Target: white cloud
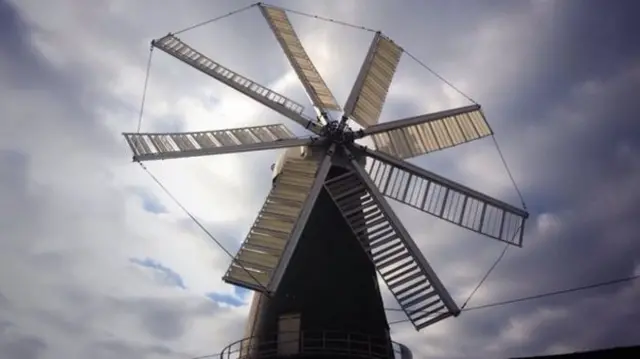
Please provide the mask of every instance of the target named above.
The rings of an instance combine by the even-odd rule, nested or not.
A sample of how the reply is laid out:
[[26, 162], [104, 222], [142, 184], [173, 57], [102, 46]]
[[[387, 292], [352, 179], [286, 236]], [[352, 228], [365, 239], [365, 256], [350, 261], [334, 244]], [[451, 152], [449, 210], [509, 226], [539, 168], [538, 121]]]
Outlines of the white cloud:
[[554, 237], [561, 230], [562, 226], [562, 221], [561, 217], [555, 214], [551, 213], [541, 213], [536, 219], [536, 229], [539, 234], [541, 238], [550, 239]]
[[[0, 136], [0, 164], [13, 170], [0, 174], [0, 234], [3, 238], [0, 270], [0, 353], [26, 357], [161, 357], [209, 354], [240, 338], [248, 308], [218, 305], [204, 296], [210, 292], [232, 294], [232, 287], [219, 280], [230, 261], [137, 166], [128, 162], [128, 150], [119, 132], [135, 130], [149, 39], [212, 14], [224, 13], [234, 7], [231, 2], [182, 4], [112, 1], [93, 8], [62, 0], [55, 7], [44, 9], [38, 1], [14, 2], [30, 31], [29, 43], [55, 71], [55, 76], [31, 79], [49, 71], [18, 68], [0, 57], [0, 73], [5, 77], [24, 70], [24, 82], [35, 83], [32, 87], [1, 85], [1, 103], [9, 127]], [[305, 11], [321, 6], [326, 14], [389, 29], [410, 50], [422, 53], [437, 49], [429, 55], [464, 92], [477, 93], [491, 104], [490, 121], [498, 130], [508, 122], [497, 113], [501, 98], [530, 80], [535, 69], [525, 70], [547, 33], [543, 28], [549, 12], [511, 14], [479, 19], [474, 33], [452, 31], [450, 39], [431, 34], [425, 47], [423, 19], [404, 15], [401, 23], [386, 4], [369, 4], [371, 9], [342, 3], [310, 4]], [[150, 163], [151, 172], [228, 247], [237, 246], [247, 232], [270, 186], [270, 164], [276, 152]], [[195, 130], [284, 122], [282, 118], [156, 51], [142, 130], [151, 131], [180, 126]], [[486, 347], [494, 338], [483, 338], [483, 329], [491, 321], [470, 312], [417, 333], [408, 324], [393, 327], [394, 339], [409, 344], [416, 356], [459, 357], [526, 344], [542, 321], [570, 318], [564, 311], [541, 308], [506, 317], [485, 333], [500, 333], [496, 347]], [[392, 205], [460, 305], [501, 251], [503, 246], [416, 211]], [[214, 31], [197, 31], [188, 41], [246, 75], [298, 100], [303, 95], [270, 34], [264, 34], [270, 41], [242, 41], [255, 24], [246, 27], [227, 21]], [[356, 71], [371, 39], [336, 27], [324, 27], [311, 20], [300, 33], [318, 67], [341, 103], [347, 96], [356, 74], [344, 75], [344, 68]], [[497, 196], [513, 196], [511, 185], [496, 155], [484, 141], [415, 161]], [[506, 262], [475, 296], [472, 303], [488, 303], [504, 295], [533, 288], [531, 284], [508, 276], [517, 264], [546, 246], [536, 239], [552, 238], [575, 226], [576, 218], [554, 209], [532, 216], [533, 228], [522, 250], [508, 251]], [[400, 75], [389, 96], [389, 103], [397, 105], [385, 120], [405, 115], [397, 108], [426, 112], [464, 104], [462, 98], [441, 84], [424, 82], [411, 71]], [[600, 194], [587, 201], [583, 212], [589, 220], [605, 222], [599, 207], [611, 208], [606, 220], [620, 215], [635, 204], [637, 171], [612, 189], [603, 183]], [[507, 140], [508, 159], [523, 160], [526, 149], [563, 143], [563, 129], [590, 124], [583, 115], [575, 115], [580, 123], [541, 122], [523, 136], [522, 149]], [[152, 258], [181, 275], [187, 290], [160, 285], [130, 263], [130, 258]], [[601, 96], [607, 85], [590, 80], [575, 90], [575, 96]], [[145, 212], [139, 190], [145, 191], [167, 208], [167, 214]], [[637, 149], [628, 144], [619, 146], [618, 156], [629, 163]], [[516, 165], [516, 179], [527, 179], [531, 164]], [[564, 343], [552, 342], [549, 351], [570, 348], [577, 340]], [[630, 288], [615, 298], [629, 303], [636, 295]], [[550, 117], [575, 113], [575, 105], [555, 111]], [[385, 289], [385, 304], [397, 307]], [[13, 152], [24, 155], [16, 160], [10, 157]], [[259, 61], [269, 59], [269, 70]], [[403, 318], [397, 314], [389, 315], [391, 320]]]
[[499, 343], [501, 339], [508, 342], [512, 345], [517, 345], [525, 343], [529, 340], [538, 326], [544, 321], [561, 319], [566, 316], [565, 311], [542, 309], [532, 313], [522, 316], [510, 318], [508, 324], [496, 342], [489, 347], [489, 350], [493, 350], [499, 352], [504, 344]]

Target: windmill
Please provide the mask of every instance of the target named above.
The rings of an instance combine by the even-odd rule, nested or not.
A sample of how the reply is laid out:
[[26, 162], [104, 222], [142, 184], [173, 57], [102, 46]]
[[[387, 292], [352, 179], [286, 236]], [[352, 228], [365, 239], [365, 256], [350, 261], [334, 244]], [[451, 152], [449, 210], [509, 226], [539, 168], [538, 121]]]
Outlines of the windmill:
[[[377, 278], [381, 277], [417, 331], [446, 318], [459, 315], [460, 310], [385, 198], [390, 198], [467, 229], [516, 246], [522, 246], [523, 227], [528, 214], [522, 210], [414, 165], [404, 160], [490, 136], [492, 132], [479, 105], [474, 105], [382, 123], [379, 118], [403, 49], [380, 32], [376, 32], [345, 105], [341, 108], [308, 56], [283, 8], [258, 3], [260, 10], [305, 89], [316, 113], [315, 119], [306, 115], [302, 105], [208, 58], [171, 33], [151, 42], [153, 46], [290, 119], [312, 133], [307, 137], [297, 137], [282, 124], [220, 130], [176, 133], [124, 133], [135, 162], [277, 149], [287, 149], [273, 166], [273, 185], [254, 223], [223, 278], [225, 282], [255, 291], [246, 330], [248, 337], [224, 349], [227, 356], [252, 358], [267, 357], [295, 357], [300, 354], [313, 358], [354, 357], [390, 358], [392, 354], [389, 330]], [[371, 137], [377, 149], [368, 148], [354, 141]], [[348, 122], [353, 121], [363, 128], [353, 131]]]

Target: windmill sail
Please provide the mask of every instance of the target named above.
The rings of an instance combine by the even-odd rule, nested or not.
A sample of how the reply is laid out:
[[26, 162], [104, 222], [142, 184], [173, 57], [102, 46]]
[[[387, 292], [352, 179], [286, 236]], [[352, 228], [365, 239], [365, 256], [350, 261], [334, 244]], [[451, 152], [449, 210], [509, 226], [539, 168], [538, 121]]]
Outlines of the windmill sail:
[[226, 282], [262, 292], [273, 292], [277, 287], [292, 255], [300, 235], [322, 186], [331, 164], [331, 160], [329, 155], [323, 157], [313, 154], [303, 159], [288, 159], [284, 166], [246, 238], [231, 264], [223, 279]]
[[123, 133], [133, 152], [133, 161], [143, 161], [202, 156], [229, 153], [233, 153], [264, 150], [309, 145], [313, 143], [315, 139], [305, 138], [295, 138], [292, 132], [282, 124], [222, 130], [191, 132], [171, 133]]
[[321, 110], [341, 110], [336, 100], [307, 54], [298, 37], [284, 10], [267, 5], [261, 4], [260, 8], [263, 15], [267, 21], [289, 61], [303, 85], [307, 93], [315, 107]]
[[365, 150], [371, 160], [367, 166], [367, 172], [375, 185], [383, 195], [467, 229], [504, 242], [521, 247], [524, 230], [524, 223], [529, 214], [525, 211], [444, 178], [404, 161], [400, 161], [377, 151]]
[[361, 244], [370, 257], [378, 272], [414, 326], [418, 330], [453, 315], [458, 315], [459, 309], [397, 217], [373, 184], [362, 167], [356, 160], [351, 160], [353, 171], [331, 179], [324, 185]]
[[215, 62], [191, 47], [173, 35], [169, 34], [162, 38], [153, 41], [153, 46], [161, 50], [183, 62], [259, 102], [289, 118], [306, 128], [318, 134], [320, 129], [318, 124], [303, 116], [304, 107], [290, 99], [251, 80]]
[[402, 49], [379, 32], [375, 36], [350, 94], [344, 107], [345, 116], [352, 118], [359, 124], [364, 127], [375, 125], [378, 121], [391, 83], [402, 54]]
[[371, 135], [376, 148], [380, 151], [402, 159], [410, 158], [475, 140], [491, 135], [492, 132], [478, 104], [466, 107], [413, 117], [376, 125], [363, 130], [363, 136]]
[[[340, 110], [338, 103], [304, 48], [283, 8], [256, 3], [313, 104], [317, 119], [307, 116], [302, 105], [225, 67], [197, 51], [171, 33], [152, 41], [152, 46], [296, 122], [313, 133], [307, 138], [297, 137], [283, 125], [277, 125], [178, 133], [123, 133], [132, 150], [134, 162], [288, 148], [272, 166], [272, 187], [247, 235], [223, 276], [225, 282], [256, 291], [246, 338], [225, 348], [221, 353], [266, 356], [276, 353], [314, 353], [325, 356], [354, 354], [353, 335], [335, 343], [306, 333], [340, 327], [346, 333], [362, 333], [362, 347], [371, 356], [388, 357], [392, 351], [388, 324], [375, 270], [385, 283], [415, 329], [420, 330], [446, 318], [459, 315], [461, 311], [388, 202], [390, 198], [470, 230], [521, 247], [527, 212], [413, 165], [403, 160], [485, 137], [493, 134], [478, 104], [384, 123], [379, 121], [394, 76], [404, 50], [379, 31], [375, 34], [345, 104], [342, 119], [335, 121], [331, 112]], [[378, 150], [369, 150], [353, 141], [370, 136]], [[363, 129], [351, 129], [349, 119], [360, 125]]]

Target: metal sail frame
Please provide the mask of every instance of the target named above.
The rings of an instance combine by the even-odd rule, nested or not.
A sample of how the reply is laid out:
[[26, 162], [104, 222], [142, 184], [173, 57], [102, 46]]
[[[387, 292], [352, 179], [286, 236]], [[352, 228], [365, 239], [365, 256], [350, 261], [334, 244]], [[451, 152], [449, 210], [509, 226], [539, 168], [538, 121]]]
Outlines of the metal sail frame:
[[178, 158], [204, 156], [220, 154], [256, 151], [302, 146], [310, 146], [315, 144], [319, 137], [314, 136], [306, 138], [296, 138], [292, 132], [282, 124], [207, 131], [163, 133], [123, 133], [133, 153], [133, 161], [139, 161], [160, 160]]
[[380, 32], [377, 32], [372, 41], [370, 47], [344, 107], [344, 118], [351, 118], [356, 122], [365, 128], [374, 125], [378, 122], [387, 94], [401, 57], [403, 50], [387, 37]]
[[[363, 167], [348, 148], [343, 148], [349, 162], [350, 172], [327, 181], [325, 186], [346, 221], [370, 258], [379, 274], [414, 326], [418, 330], [450, 316], [458, 316], [460, 310], [397, 216], [383, 197]], [[364, 213], [364, 220], [360, 215]]]
[[[409, 158], [476, 140], [493, 134], [479, 104], [378, 124], [384, 102], [403, 50], [380, 32], [376, 33], [345, 105], [341, 126], [332, 126], [326, 112], [340, 109], [333, 95], [309, 58], [283, 9], [269, 5], [259, 4], [260, 10], [301, 82], [318, 116], [318, 121], [303, 116], [304, 106], [215, 62], [171, 34], [153, 41], [153, 46], [281, 114], [314, 133], [306, 138], [298, 138], [282, 124], [218, 130], [175, 133], [124, 133], [135, 162], [276, 149], [301, 147], [300, 157], [286, 158], [282, 170], [246, 238], [224, 277], [226, 282], [267, 293], [275, 292], [287, 268], [320, 191], [326, 189], [389, 289], [417, 331], [450, 316], [458, 316], [460, 310], [385, 199], [390, 198], [480, 234], [521, 247], [527, 212], [404, 161]], [[373, 150], [352, 142], [337, 141], [336, 131], [344, 131], [342, 124], [350, 118], [364, 128], [354, 133], [353, 140], [370, 136], [378, 149]], [[346, 174], [326, 180], [330, 168], [335, 165], [349, 168]], [[363, 156], [372, 161], [364, 166], [357, 161]]]
[[387, 197], [425, 212], [442, 219], [491, 238], [521, 247], [524, 233], [524, 224], [529, 215], [526, 211], [494, 198], [407, 162], [396, 158], [380, 151], [372, 150], [360, 145], [355, 145], [355, 150], [373, 160], [367, 171], [376, 187]]
[[288, 18], [285, 11], [278, 7], [261, 4], [260, 9], [287, 58], [289, 62], [295, 71], [315, 109], [320, 118], [325, 121], [327, 120], [323, 114], [328, 110], [341, 110], [334, 96], [310, 59], [299, 38]]

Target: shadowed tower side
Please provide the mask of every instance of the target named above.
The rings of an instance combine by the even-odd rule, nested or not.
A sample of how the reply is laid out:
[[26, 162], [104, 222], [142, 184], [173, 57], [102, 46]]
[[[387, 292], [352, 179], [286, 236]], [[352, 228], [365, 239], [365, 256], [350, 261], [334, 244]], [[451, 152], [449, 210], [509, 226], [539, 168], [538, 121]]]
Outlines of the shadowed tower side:
[[[315, 354], [313, 358], [331, 358], [336, 356], [330, 352], [331, 347], [347, 352], [349, 344], [354, 351], [365, 353], [370, 351], [377, 357], [382, 358], [391, 354], [392, 350], [389, 335], [389, 330], [379, 289], [375, 267], [327, 191], [323, 189], [319, 195], [288, 268], [277, 291], [270, 296], [255, 292], [245, 333], [245, 338], [253, 338], [244, 345], [243, 352], [251, 357], [261, 357], [268, 353], [281, 353], [290, 356], [300, 351], [301, 344], [305, 352], [312, 351], [314, 347], [330, 354]], [[274, 169], [274, 185], [278, 184], [277, 178], [281, 171], [283, 159], [294, 157], [301, 151], [293, 148], [281, 157]], [[334, 166], [329, 170], [328, 179], [344, 174], [347, 170], [341, 166]], [[353, 215], [365, 220], [362, 213]]]

